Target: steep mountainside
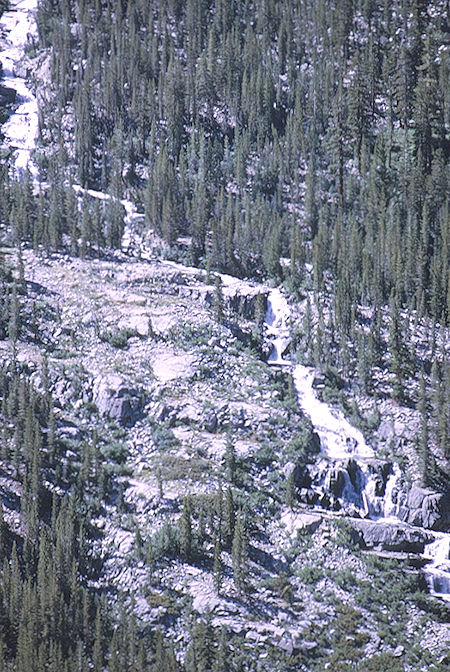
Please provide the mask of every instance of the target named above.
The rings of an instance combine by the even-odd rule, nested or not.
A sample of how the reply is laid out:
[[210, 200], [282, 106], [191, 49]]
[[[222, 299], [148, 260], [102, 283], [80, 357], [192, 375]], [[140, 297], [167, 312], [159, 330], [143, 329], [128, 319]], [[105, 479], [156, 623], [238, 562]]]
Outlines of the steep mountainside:
[[8, 6], [0, 1], [0, 420], [0, 669], [28, 672], [93, 670], [99, 672], [377, 671], [444, 671], [450, 663], [450, 368], [448, 359], [450, 303], [448, 188], [449, 121], [448, 82], [450, 8], [444, 0], [371, 1], [175, 0], [148, 3], [140, 0], [11, 0]]

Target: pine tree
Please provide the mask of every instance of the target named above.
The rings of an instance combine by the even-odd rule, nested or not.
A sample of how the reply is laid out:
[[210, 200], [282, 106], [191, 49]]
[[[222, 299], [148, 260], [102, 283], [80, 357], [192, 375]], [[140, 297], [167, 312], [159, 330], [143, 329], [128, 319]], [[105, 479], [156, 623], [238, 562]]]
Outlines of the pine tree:
[[98, 607], [96, 612], [95, 627], [94, 643], [93, 650], [93, 664], [95, 672], [103, 672], [103, 638], [102, 617], [100, 607]]
[[393, 298], [390, 318], [389, 335], [390, 369], [393, 375], [392, 397], [396, 401], [401, 403], [405, 398], [406, 391], [405, 386], [407, 371], [408, 355], [404, 339], [403, 330], [397, 298]]
[[227, 635], [226, 630], [222, 627], [213, 670], [213, 672], [230, 672], [229, 659], [230, 653], [227, 640]]
[[430, 477], [430, 455], [429, 442], [428, 419], [427, 405], [426, 384], [423, 371], [421, 372], [419, 396], [417, 407], [421, 416], [421, 423], [420, 434], [418, 438], [418, 450], [419, 454], [421, 478], [423, 483], [425, 486], [429, 485]]
[[292, 469], [288, 476], [286, 481], [285, 498], [285, 503], [288, 508], [292, 510], [294, 506], [296, 498], [294, 473], [294, 470]]
[[6, 553], [6, 525], [4, 520], [3, 511], [3, 506], [0, 500], [0, 563], [3, 563], [3, 559]]
[[231, 549], [235, 530], [235, 507], [232, 489], [228, 487], [226, 492], [225, 505], [224, 517], [223, 524], [223, 543], [225, 548]]
[[217, 538], [214, 544], [214, 549], [213, 572], [215, 590], [219, 596], [220, 594], [223, 578], [223, 565], [221, 555], [222, 550], [220, 540], [221, 539]]
[[236, 471], [236, 453], [234, 445], [231, 439], [230, 435], [227, 435], [226, 445], [224, 459], [225, 473], [226, 479], [230, 484], [235, 485]]
[[246, 527], [246, 522], [241, 511], [237, 517], [234, 532], [232, 547], [233, 580], [239, 597], [241, 598], [246, 589], [248, 573], [248, 543]]
[[180, 539], [180, 549], [182, 556], [186, 561], [190, 561], [192, 556], [193, 548], [191, 512], [191, 503], [189, 497], [185, 497], [179, 525]]

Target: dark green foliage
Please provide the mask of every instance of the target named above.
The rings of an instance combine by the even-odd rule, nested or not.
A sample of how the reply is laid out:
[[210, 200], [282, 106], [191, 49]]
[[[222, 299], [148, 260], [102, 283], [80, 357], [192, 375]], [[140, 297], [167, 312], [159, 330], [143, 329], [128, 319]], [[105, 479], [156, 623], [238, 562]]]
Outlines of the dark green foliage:
[[288, 508], [292, 510], [294, 506], [296, 499], [295, 483], [294, 474], [294, 470], [291, 470], [286, 480], [285, 491], [285, 503]]
[[336, 539], [336, 543], [342, 546], [356, 551], [361, 548], [364, 544], [360, 533], [354, 529], [350, 523], [344, 519], [342, 520], [337, 519], [334, 523], [337, 530]]
[[224, 457], [225, 478], [231, 485], [235, 484], [236, 476], [236, 451], [232, 441], [230, 435], [228, 435], [226, 445]]
[[241, 598], [246, 589], [248, 577], [248, 548], [247, 525], [244, 515], [240, 512], [237, 517], [234, 529], [232, 548], [233, 577], [235, 586], [239, 597]]
[[[94, 432], [90, 440], [69, 446], [71, 451], [76, 451], [79, 460], [68, 463], [65, 457], [67, 446], [58, 438], [50, 386], [50, 374], [47, 359], [43, 358], [41, 370], [41, 391], [36, 391], [29, 381], [27, 370], [21, 371], [19, 365], [4, 367], [0, 372], [0, 395], [3, 425], [1, 458], [3, 474], [7, 474], [20, 496], [21, 536], [8, 528], [0, 505], [0, 600], [3, 658], [12, 669], [30, 669], [34, 672], [45, 670], [48, 660], [54, 660], [58, 669], [66, 670], [68, 661], [76, 659], [89, 667], [92, 661], [94, 669], [103, 670], [108, 654], [107, 641], [111, 627], [109, 611], [88, 583], [97, 580], [100, 565], [90, 549], [95, 533], [90, 519], [98, 513], [104, 497], [114, 492], [114, 463], [124, 461], [123, 444], [100, 441]], [[60, 494], [49, 491], [52, 483]], [[7, 498], [6, 507], [15, 506]]]
[[191, 508], [190, 498], [185, 498], [181, 517], [179, 523], [180, 551], [183, 558], [187, 561], [191, 559], [193, 551], [192, 529]]
[[152, 429], [152, 438], [154, 442], [158, 449], [162, 450], [166, 450], [176, 446], [180, 443], [173, 433], [171, 429], [163, 425], [155, 425]]
[[108, 343], [114, 347], [120, 349], [124, 349], [128, 347], [128, 339], [139, 335], [135, 329], [127, 328], [123, 328], [118, 330], [111, 330], [100, 333], [100, 339]]
[[221, 279], [218, 274], [215, 279], [214, 309], [216, 322], [220, 325], [224, 323], [224, 300], [223, 293], [221, 285]]
[[[79, 227], [82, 254], [104, 244], [117, 247], [124, 223], [119, 200], [127, 189], [140, 195], [147, 220], [172, 246], [179, 234], [190, 234], [192, 261], [235, 274], [267, 274], [277, 278], [284, 274], [295, 292], [304, 276], [305, 243], [313, 243], [316, 281], [321, 288], [325, 272], [329, 271], [351, 301], [387, 301], [393, 289], [401, 305], [416, 306], [440, 319], [443, 307], [446, 322], [449, 286], [446, 163], [449, 142], [446, 115], [445, 58], [439, 53], [446, 16], [443, 6], [428, 12], [412, 3], [345, 3], [328, 12], [308, 0], [299, 11], [289, 3], [266, 3], [256, 0], [224, 9], [221, 3], [169, 3], [162, 12], [140, 0], [125, 12], [120, 2], [112, 2], [99, 18], [95, 1], [88, 1], [76, 16], [80, 24], [80, 39], [73, 39], [69, 24], [75, 18], [64, 2], [42, 2], [37, 16], [42, 44], [53, 48], [52, 79], [64, 102], [71, 101], [76, 112], [74, 147], [79, 182], [107, 191], [113, 198], [101, 204], [103, 223], [93, 214]], [[69, 205], [61, 210], [57, 186], [44, 199], [42, 238], [46, 246], [60, 245], [65, 231], [72, 236], [73, 249], [78, 249]], [[31, 238], [37, 218], [30, 204], [29, 180], [17, 185], [12, 221], [18, 238]], [[47, 158], [47, 171], [59, 174], [65, 163], [69, 150]], [[297, 190], [299, 168], [305, 168], [305, 192]], [[280, 257], [291, 257], [290, 268], [282, 272]], [[302, 224], [291, 213], [298, 208], [303, 210]], [[50, 115], [42, 115], [53, 135]], [[344, 308], [337, 325], [347, 321]]]
[[221, 588], [223, 577], [223, 565], [221, 557], [221, 545], [219, 537], [215, 542], [214, 547], [214, 558], [213, 567], [214, 585], [217, 593], [219, 596]]

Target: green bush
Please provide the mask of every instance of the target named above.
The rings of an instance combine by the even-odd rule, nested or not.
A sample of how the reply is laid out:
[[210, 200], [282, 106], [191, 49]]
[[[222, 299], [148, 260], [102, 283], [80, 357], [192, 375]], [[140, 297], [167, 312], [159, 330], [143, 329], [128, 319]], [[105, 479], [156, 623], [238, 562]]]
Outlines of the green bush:
[[337, 531], [336, 538], [335, 538], [337, 545], [356, 551], [362, 547], [363, 543], [360, 533], [354, 529], [348, 521], [343, 519], [338, 519], [333, 523]]
[[114, 442], [112, 443], [108, 443], [100, 447], [100, 452], [104, 460], [118, 464], [122, 464], [125, 462], [127, 455], [127, 450], [125, 444], [118, 442]]
[[155, 445], [159, 450], [168, 450], [179, 445], [179, 440], [176, 438], [171, 429], [163, 425], [159, 425], [152, 428], [152, 438]]
[[324, 568], [312, 564], [310, 565], [306, 565], [300, 568], [297, 573], [298, 576], [303, 583], [309, 585], [313, 585], [325, 576], [325, 572]]
[[135, 329], [125, 328], [117, 330], [106, 330], [100, 334], [100, 338], [103, 342], [107, 342], [112, 346], [119, 349], [124, 349], [128, 347], [128, 339], [139, 335]]

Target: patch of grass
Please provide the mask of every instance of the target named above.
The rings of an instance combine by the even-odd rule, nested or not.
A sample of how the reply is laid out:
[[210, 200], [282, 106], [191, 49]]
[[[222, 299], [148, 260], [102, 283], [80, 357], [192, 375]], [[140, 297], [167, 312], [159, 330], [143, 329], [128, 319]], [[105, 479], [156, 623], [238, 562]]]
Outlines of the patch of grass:
[[416, 591], [411, 597], [414, 603], [424, 612], [432, 617], [433, 619], [443, 623], [450, 623], [450, 606], [446, 603], [434, 598], [428, 594], [421, 591]]
[[77, 357], [78, 357], [78, 353], [74, 351], [67, 349], [62, 348], [58, 348], [52, 352], [52, 357], [56, 358], [57, 359], [71, 359]]
[[344, 569], [336, 571], [333, 576], [333, 582], [337, 585], [342, 589], [348, 592], [353, 590], [357, 584], [355, 576], [353, 572], [348, 568], [344, 568]]
[[280, 574], [275, 576], [266, 578], [262, 582], [262, 586], [266, 588], [271, 592], [275, 594], [286, 602], [291, 604], [292, 598], [292, 586], [289, 577], [285, 574]]
[[208, 325], [194, 325], [187, 323], [174, 325], [169, 329], [166, 336], [168, 340], [181, 347], [184, 349], [191, 349], [194, 347], [207, 346], [208, 342], [213, 335], [213, 329]]
[[186, 480], [184, 479], [200, 480], [206, 473], [211, 471], [211, 465], [207, 460], [196, 458], [187, 458], [175, 455], [162, 455], [158, 463], [161, 469], [164, 480]]

